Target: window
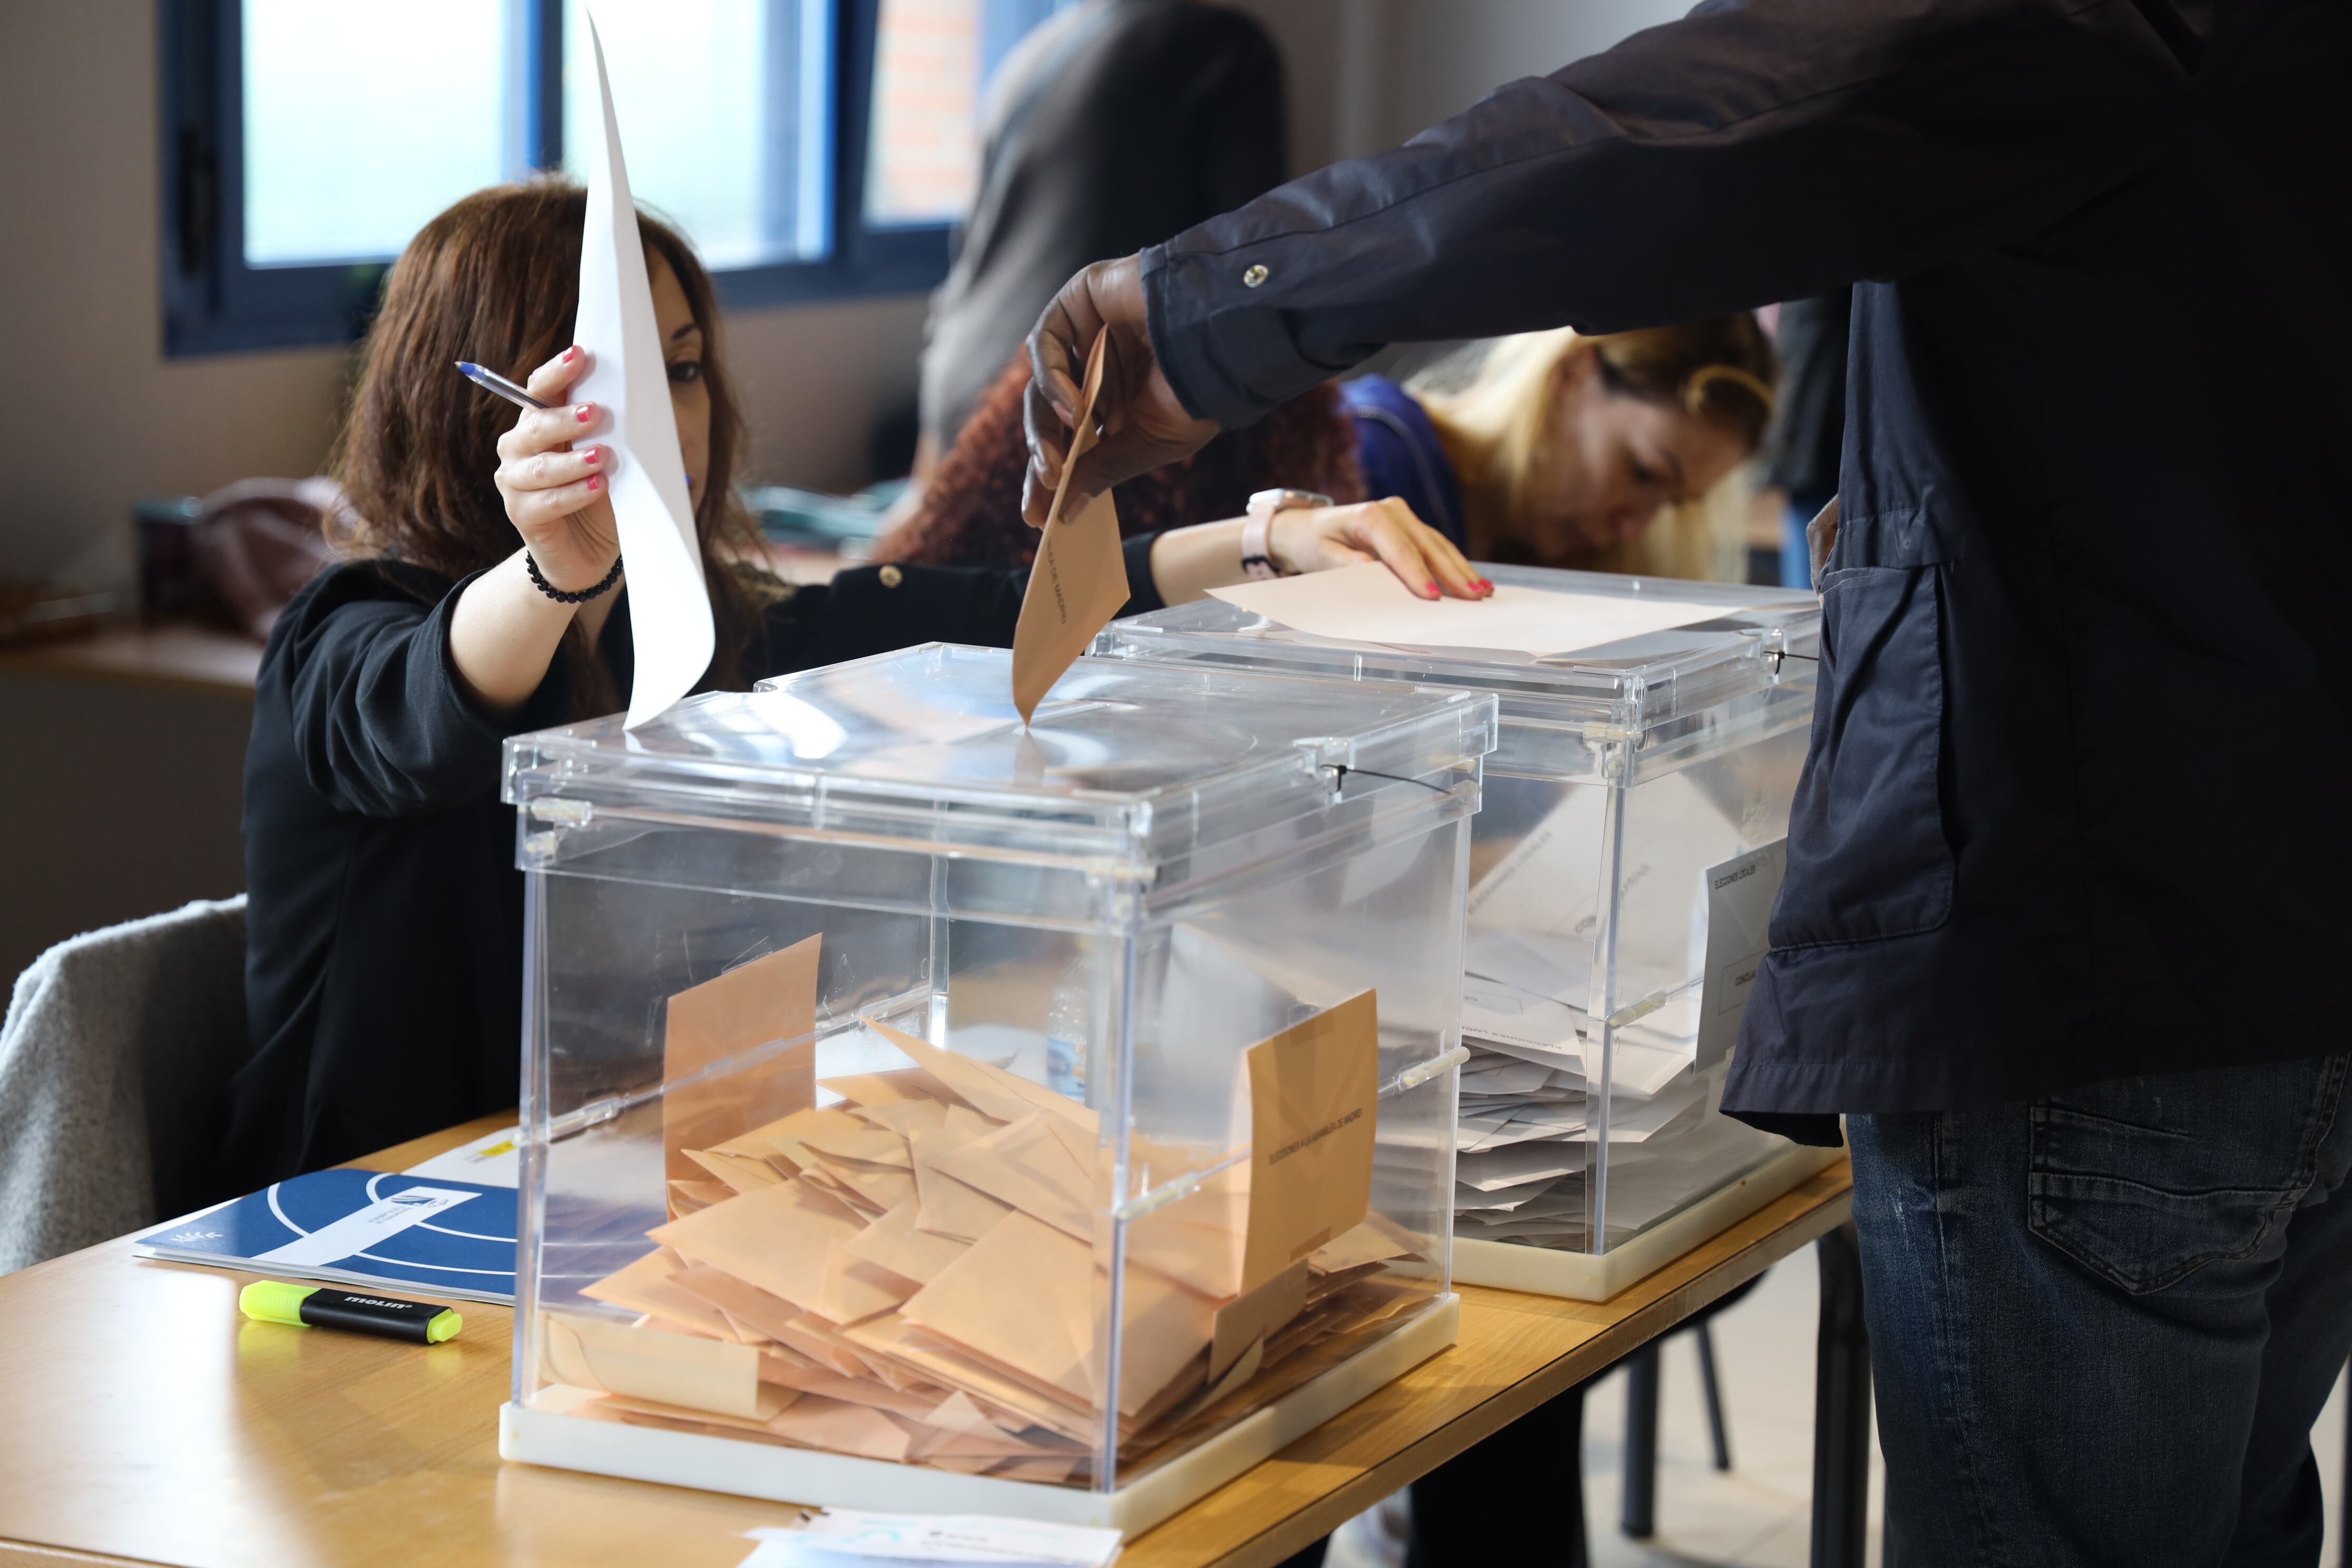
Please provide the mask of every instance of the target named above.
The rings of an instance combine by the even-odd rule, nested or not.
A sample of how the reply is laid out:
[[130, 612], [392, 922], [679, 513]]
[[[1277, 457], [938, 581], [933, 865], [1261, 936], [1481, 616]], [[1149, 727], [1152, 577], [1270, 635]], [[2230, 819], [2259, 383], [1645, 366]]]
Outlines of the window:
[[[164, 340], [171, 354], [352, 340], [373, 310], [385, 268], [424, 222], [465, 193], [541, 169], [571, 167], [597, 111], [584, 0], [408, 0], [390, 12], [323, 0], [166, 0], [163, 8]], [[945, 273], [949, 227], [968, 206], [977, 180], [979, 105], [994, 68], [1025, 32], [1071, 0], [594, 0], [635, 196], [690, 236], [730, 303], [768, 303], [929, 289]]]
[[881, 0], [878, 47], [874, 65], [865, 208], [866, 221], [875, 226], [933, 225], [956, 222], [969, 206], [979, 179], [981, 102], [1000, 65], [1026, 33], [1074, 0]]

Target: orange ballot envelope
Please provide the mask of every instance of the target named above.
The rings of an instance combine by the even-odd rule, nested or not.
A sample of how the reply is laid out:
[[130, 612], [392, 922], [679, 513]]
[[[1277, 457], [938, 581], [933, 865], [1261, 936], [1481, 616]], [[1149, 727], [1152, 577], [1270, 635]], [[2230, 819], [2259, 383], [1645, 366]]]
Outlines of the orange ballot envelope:
[[[787, 949], [751, 961], [669, 998], [666, 1017], [664, 1078], [670, 1088], [662, 1100], [667, 1177], [674, 1181], [698, 1179], [707, 1172], [730, 1186], [740, 1186], [743, 1166], [761, 1163], [711, 1149], [746, 1129], [814, 1106], [814, 1008], [821, 938], [812, 936]], [[677, 1081], [770, 1043], [793, 1041], [771, 1058], [746, 1063], [741, 1069], [679, 1086]], [[762, 1169], [754, 1177], [782, 1180]]]
[[1045, 694], [1125, 604], [1129, 595], [1117, 510], [1108, 489], [1095, 498], [1075, 520], [1066, 517], [1064, 508], [1076, 462], [1097, 442], [1094, 406], [1100, 387], [1108, 332], [1098, 333], [1088, 354], [1081, 398], [1061, 479], [1045, 524], [1015, 633], [1012, 658], [1014, 703], [1026, 724]]
[[[1107, 1415], [1131, 1457], [1270, 1399], [1329, 1368], [1417, 1297], [1383, 1270], [1425, 1246], [1370, 1212], [1378, 1092], [1376, 997], [1366, 991], [1261, 1041], [1243, 1054], [1249, 1152], [1130, 1142], [1138, 1168], [1205, 1171], [1196, 1191], [1133, 1222], [1121, 1284], [1116, 1397], [1110, 1385], [1102, 1227], [1113, 1205], [1097, 1111], [1013, 1073], [868, 1019], [865, 1025], [911, 1065], [824, 1079], [839, 1104], [815, 1109], [807, 1046], [797, 1043], [758, 1065], [724, 1114], [688, 1086], [667, 1133], [723, 1136], [712, 1146], [677, 1148], [687, 1165], [720, 1178], [648, 1236], [657, 1247], [583, 1292], [637, 1321], [549, 1313], [542, 1352], [549, 1376], [597, 1396], [577, 1411], [589, 1418], [731, 1434], [840, 1453], [1024, 1479], [1064, 1481], [1087, 1470]], [[807, 1026], [814, 938], [672, 998], [673, 1072]]]

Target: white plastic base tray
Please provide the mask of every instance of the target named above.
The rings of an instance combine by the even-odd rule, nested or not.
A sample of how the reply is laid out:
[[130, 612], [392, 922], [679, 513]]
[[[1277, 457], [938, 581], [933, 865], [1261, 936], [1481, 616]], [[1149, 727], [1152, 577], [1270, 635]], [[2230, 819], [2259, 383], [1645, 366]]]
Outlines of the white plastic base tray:
[[1459, 1297], [1448, 1293], [1408, 1324], [1220, 1434], [1113, 1492], [974, 1476], [761, 1443], [597, 1421], [510, 1403], [501, 1406], [499, 1452], [505, 1459], [790, 1502], [894, 1511], [973, 1512], [1119, 1529], [1132, 1534], [1150, 1527], [1248, 1469], [1454, 1342], [1458, 1333]]
[[1585, 1300], [1601, 1301], [1677, 1258], [1838, 1160], [1843, 1150], [1793, 1145], [1750, 1173], [1642, 1234], [1600, 1255], [1457, 1237], [1453, 1247], [1453, 1277], [1454, 1281]]

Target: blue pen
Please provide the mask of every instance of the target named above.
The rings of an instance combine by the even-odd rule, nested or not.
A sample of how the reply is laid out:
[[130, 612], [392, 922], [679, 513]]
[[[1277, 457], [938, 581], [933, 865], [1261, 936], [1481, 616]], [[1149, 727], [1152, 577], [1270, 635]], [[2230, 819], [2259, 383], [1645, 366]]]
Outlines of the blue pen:
[[550, 406], [532, 396], [522, 387], [478, 364], [463, 361], [456, 362], [456, 366], [464, 375], [487, 390], [520, 405], [535, 409]]

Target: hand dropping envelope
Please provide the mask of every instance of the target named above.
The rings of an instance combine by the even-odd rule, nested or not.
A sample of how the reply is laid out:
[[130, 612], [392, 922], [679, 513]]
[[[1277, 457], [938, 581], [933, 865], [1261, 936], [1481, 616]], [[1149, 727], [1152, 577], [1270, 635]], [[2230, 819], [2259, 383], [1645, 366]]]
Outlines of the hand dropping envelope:
[[602, 104], [601, 135], [592, 136], [574, 342], [591, 353], [590, 370], [572, 390], [574, 400], [596, 403], [610, 421], [595, 438], [616, 454], [607, 479], [625, 566], [635, 652], [635, 676], [625, 728], [635, 729], [686, 696], [705, 673], [715, 649], [715, 632], [670, 396], [665, 357], [655, 319], [647, 266], [630, 191], [602, 47], [592, 17], [590, 29]]
[[1088, 355], [1080, 404], [1062, 475], [1044, 528], [1015, 633], [1012, 659], [1014, 703], [1026, 725], [1045, 694], [1115, 616], [1129, 597], [1115, 503], [1108, 489], [1095, 498], [1075, 521], [1063, 515], [1071, 477], [1078, 458], [1096, 443], [1094, 410], [1102, 378], [1108, 333], [1098, 333]]

